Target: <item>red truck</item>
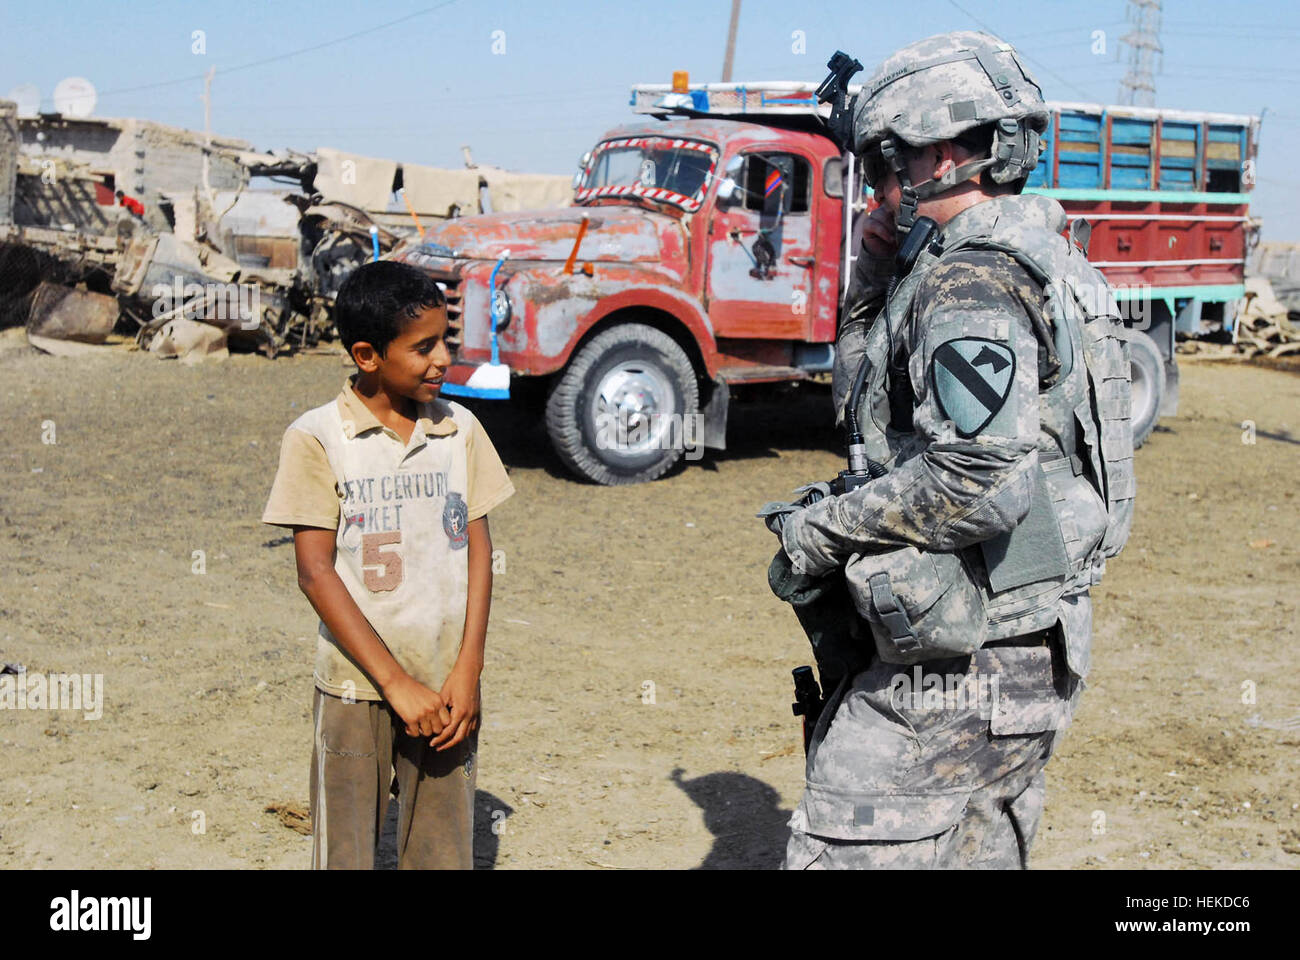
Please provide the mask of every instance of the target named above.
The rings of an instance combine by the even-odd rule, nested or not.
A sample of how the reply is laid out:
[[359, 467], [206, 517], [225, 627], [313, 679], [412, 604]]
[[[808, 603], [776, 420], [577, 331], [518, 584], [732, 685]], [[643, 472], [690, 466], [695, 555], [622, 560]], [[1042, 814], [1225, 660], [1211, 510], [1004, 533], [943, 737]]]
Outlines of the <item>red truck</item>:
[[[612, 130], [581, 160], [572, 208], [451, 219], [392, 255], [433, 273], [447, 292], [455, 362], [442, 391], [449, 395], [503, 397], [522, 378], [545, 378], [547, 430], [558, 455], [574, 474], [604, 485], [657, 479], [683, 456], [696, 460], [704, 447], [724, 448], [728, 404], [733, 388], [824, 377], [831, 368], [836, 325], [855, 251], [853, 222], [869, 203], [853, 164], [823, 131], [813, 83], [713, 84], [693, 88], [679, 81], [633, 88], [632, 107], [654, 118]], [[1208, 218], [1214, 229], [1181, 230], [1179, 236], [1215, 237], [1220, 270], [1215, 276], [1215, 303], [1235, 300], [1243, 266], [1245, 213], [1242, 178], [1235, 180], [1223, 214], [1206, 191], [1229, 184], [1206, 173], [1211, 143], [1206, 126], [1187, 165], [1201, 170], [1172, 189], [1197, 188], [1197, 207], [1157, 213], [1170, 199], [1129, 190], [1106, 201], [1107, 226], [1179, 225], [1191, 217]], [[1153, 407], [1142, 435], [1154, 425], [1173, 366], [1173, 320], [1196, 292], [1186, 284], [1164, 296], [1149, 285], [1127, 301], [1138, 325], [1150, 324], [1153, 303], [1168, 301], [1167, 340], [1146, 354]], [[1074, 175], [1088, 146], [1076, 133], [1072, 153], [1061, 143], [1038, 178], [1037, 193], [1061, 193], [1067, 208], [1086, 202], [1055, 188], [1061, 168]], [[1099, 183], [1086, 203], [1112, 187], [1110, 144], [1097, 145]], [[1105, 137], [1112, 128], [1100, 108], [1054, 109], [1053, 121], [1068, 140], [1075, 113], [1100, 109]], [[1143, 246], [1136, 275], [1139, 279], [1163, 251]], [[1237, 167], [1253, 156], [1254, 140], [1242, 133]], [[1156, 188], [1166, 188], [1156, 147]], [[1226, 256], [1219, 255], [1224, 236], [1234, 238]]]

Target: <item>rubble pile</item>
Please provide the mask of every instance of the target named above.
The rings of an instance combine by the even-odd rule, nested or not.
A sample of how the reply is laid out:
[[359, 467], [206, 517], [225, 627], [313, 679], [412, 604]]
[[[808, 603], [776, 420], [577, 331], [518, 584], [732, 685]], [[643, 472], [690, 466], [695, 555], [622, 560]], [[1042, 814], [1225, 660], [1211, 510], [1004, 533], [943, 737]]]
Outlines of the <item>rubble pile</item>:
[[79, 354], [125, 338], [153, 353], [195, 361], [225, 355], [228, 343], [269, 355], [312, 346], [333, 334], [332, 310], [336, 292], [351, 270], [424, 232], [420, 220], [436, 221], [468, 214], [566, 205], [573, 198], [569, 177], [515, 173], [472, 163], [466, 147], [466, 170], [445, 170], [356, 155], [322, 147], [310, 154], [288, 149], [259, 154], [246, 142], [133, 118], [106, 119], [45, 114], [20, 116], [15, 103], [0, 100], [0, 326], [26, 325], [29, 342], [48, 353]]
[[1300, 303], [1290, 310], [1275, 294], [1272, 282], [1266, 277], [1247, 278], [1245, 304], [1234, 330], [1236, 346], [1247, 358], [1263, 355], [1273, 358], [1300, 352]]
[[1291, 300], [1289, 305], [1276, 295], [1272, 279], [1262, 276], [1247, 277], [1245, 284], [1246, 294], [1239, 307], [1230, 342], [1212, 342], [1204, 340], [1188, 340], [1179, 344], [1178, 351], [1185, 354], [1202, 354], [1217, 358], [1249, 360], [1260, 357], [1277, 358], [1300, 353], [1300, 285], [1283, 282]]

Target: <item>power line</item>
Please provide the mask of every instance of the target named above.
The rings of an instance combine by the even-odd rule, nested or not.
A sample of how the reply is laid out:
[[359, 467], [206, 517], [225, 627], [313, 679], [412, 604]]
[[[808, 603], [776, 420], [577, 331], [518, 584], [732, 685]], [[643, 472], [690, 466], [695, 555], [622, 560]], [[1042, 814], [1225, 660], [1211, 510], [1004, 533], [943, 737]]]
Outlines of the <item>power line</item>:
[[[1083, 95], [1088, 100], [1094, 99], [1092, 94], [1053, 71], [1040, 61], [1021, 50], [1017, 50], [1018, 54], [1037, 66], [1044, 73], [1056, 79], [1061, 83]], [[949, 0], [950, 4], [961, 13], [966, 16], [989, 33], [998, 36], [1002, 36], [999, 32], [973, 15], [962, 7], [954, 0]]]
[[[445, 0], [443, 2], [385, 23], [349, 34], [338, 38], [221, 70], [222, 75], [239, 72], [330, 47], [358, 38], [437, 11], [450, 6], [459, 0]], [[99, 93], [100, 97], [129, 93], [204, 80], [205, 73], [191, 76]]]
[[[1211, 28], [1218, 29], [1228, 26], [1239, 29], [1245, 29], [1271, 33], [1276, 32], [1279, 28], [1278, 23], [1258, 24], [1251, 24], [1236, 22], [1229, 24], [1212, 21], [1192, 21], [1168, 20], [1167, 25], [1174, 28], [1182, 28], [1186, 27], [1197, 28]], [[1300, 23], [1293, 27], [1284, 27], [1280, 28], [1286, 30], [1300, 29]]]
[[1115, 22], [1101, 25], [1092, 23], [1070, 27], [1059, 28], [1016, 35], [1010, 35], [1018, 42], [1065, 33], [1081, 33], [1086, 32], [1090, 34], [1097, 29], [1107, 29], [1124, 25], [1121, 23]]
[[[460, 108], [477, 109], [484, 104], [533, 105], [563, 100], [565, 104], [589, 101], [618, 102], [618, 94], [611, 91], [627, 92], [627, 84], [616, 84], [589, 86], [576, 90], [552, 91], [532, 91], [515, 93], [466, 96], [452, 95], [442, 98], [415, 95], [408, 97], [386, 97], [385, 102], [391, 105], [438, 109], [444, 111]], [[262, 111], [279, 110], [293, 112], [315, 109], [358, 109], [373, 105], [373, 99], [346, 101], [332, 99], [327, 102], [318, 100], [294, 103], [269, 103], [262, 101], [251, 103], [235, 100], [225, 102], [225, 107], [231, 110], [256, 108]]]
[[1233, 23], [1220, 25], [1217, 29], [1201, 28], [1170, 28], [1162, 24], [1164, 30], [1169, 33], [1178, 35], [1207, 36], [1215, 37], [1220, 36], [1227, 32], [1235, 32], [1247, 39], [1271, 39], [1277, 37], [1292, 37], [1300, 34], [1300, 28], [1274, 28], [1266, 31], [1262, 28], [1251, 28]]

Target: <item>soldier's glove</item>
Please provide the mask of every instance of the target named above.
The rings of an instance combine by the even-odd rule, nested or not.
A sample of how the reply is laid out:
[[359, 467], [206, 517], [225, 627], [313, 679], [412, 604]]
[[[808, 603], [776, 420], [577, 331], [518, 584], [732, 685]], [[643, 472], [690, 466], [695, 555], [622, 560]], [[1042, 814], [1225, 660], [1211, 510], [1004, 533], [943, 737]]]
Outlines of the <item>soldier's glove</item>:
[[785, 523], [792, 514], [809, 506], [830, 495], [830, 485], [825, 482], [816, 482], [799, 487], [794, 491], [797, 496], [795, 500], [790, 502], [770, 502], [764, 505], [756, 516], [764, 521], [769, 530], [780, 537]]
[[809, 506], [831, 495], [831, 487], [829, 482], [814, 482], [797, 488], [794, 492], [801, 495], [796, 502], [800, 508]]
[[769, 502], [764, 505], [756, 515], [760, 519], [764, 521], [768, 529], [779, 537], [786, 520], [795, 510], [800, 509], [795, 504], [784, 502]]

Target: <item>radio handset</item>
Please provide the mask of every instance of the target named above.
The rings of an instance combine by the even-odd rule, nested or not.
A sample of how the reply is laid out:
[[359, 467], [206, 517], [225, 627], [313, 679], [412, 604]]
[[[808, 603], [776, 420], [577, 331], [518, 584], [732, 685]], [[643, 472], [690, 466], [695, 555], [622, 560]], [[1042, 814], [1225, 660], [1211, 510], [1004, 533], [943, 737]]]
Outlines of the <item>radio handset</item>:
[[888, 286], [888, 296], [892, 296], [899, 283], [911, 272], [922, 252], [928, 249], [936, 256], [942, 253], [943, 246], [939, 226], [931, 217], [919, 217], [904, 239], [895, 256], [895, 269]]

